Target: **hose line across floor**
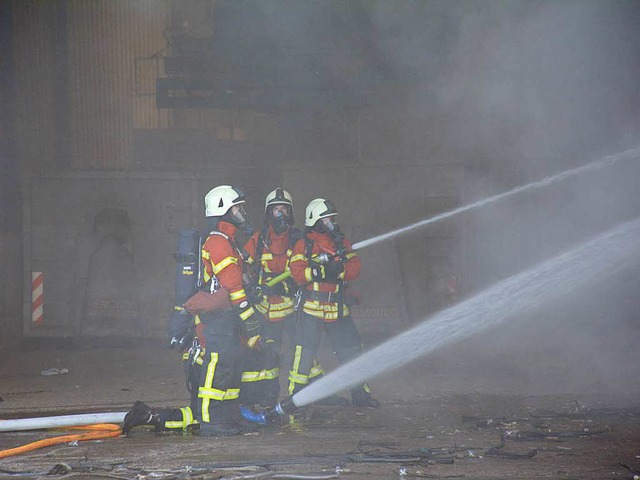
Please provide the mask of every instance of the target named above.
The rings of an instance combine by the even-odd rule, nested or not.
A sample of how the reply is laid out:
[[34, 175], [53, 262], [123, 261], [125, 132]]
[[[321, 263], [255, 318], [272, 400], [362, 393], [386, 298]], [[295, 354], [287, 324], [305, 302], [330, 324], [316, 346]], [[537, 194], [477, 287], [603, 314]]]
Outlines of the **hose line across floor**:
[[63, 428], [73, 430], [83, 430], [86, 432], [58, 436], [37, 441], [13, 448], [4, 450], [0, 450], [0, 458], [4, 458], [21, 454], [49, 446], [61, 444], [76, 441], [95, 440], [120, 436], [122, 432], [121, 426], [116, 424], [106, 424], [97, 424], [78, 426], [68, 426]]

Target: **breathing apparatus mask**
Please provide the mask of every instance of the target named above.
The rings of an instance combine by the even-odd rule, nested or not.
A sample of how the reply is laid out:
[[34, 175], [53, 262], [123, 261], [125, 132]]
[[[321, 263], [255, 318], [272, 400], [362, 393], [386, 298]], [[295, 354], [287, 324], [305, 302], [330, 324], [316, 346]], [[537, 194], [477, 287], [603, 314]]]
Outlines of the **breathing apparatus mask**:
[[269, 205], [268, 212], [268, 218], [276, 234], [280, 235], [286, 231], [293, 223], [293, 219], [291, 213], [291, 206], [284, 204]]
[[251, 235], [254, 230], [248, 219], [248, 215], [242, 204], [238, 204], [231, 207], [223, 217], [223, 219], [227, 221], [236, 227], [240, 230], [247, 235]]
[[333, 241], [337, 248], [342, 248], [344, 241], [344, 234], [341, 232], [335, 216], [331, 216], [327, 217], [324, 217], [318, 220], [313, 228], [320, 233], [327, 234], [331, 237]]
[[340, 232], [339, 226], [334, 216], [329, 216], [321, 218], [317, 221], [315, 226], [317, 230], [321, 233], [329, 234], [333, 237], [335, 234]]

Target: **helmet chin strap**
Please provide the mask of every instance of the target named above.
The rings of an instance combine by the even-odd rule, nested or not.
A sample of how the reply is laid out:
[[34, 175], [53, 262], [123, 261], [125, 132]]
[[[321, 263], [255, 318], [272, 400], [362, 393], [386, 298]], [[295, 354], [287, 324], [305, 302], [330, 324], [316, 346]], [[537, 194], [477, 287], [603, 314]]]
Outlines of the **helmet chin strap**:
[[237, 227], [245, 234], [248, 235], [252, 235], [254, 231], [254, 229], [252, 225], [247, 221], [242, 225]]
[[344, 234], [340, 231], [339, 227], [336, 224], [336, 229], [330, 234], [332, 239], [333, 239], [334, 243], [337, 247], [338, 248], [344, 248], [344, 242], [345, 238]]

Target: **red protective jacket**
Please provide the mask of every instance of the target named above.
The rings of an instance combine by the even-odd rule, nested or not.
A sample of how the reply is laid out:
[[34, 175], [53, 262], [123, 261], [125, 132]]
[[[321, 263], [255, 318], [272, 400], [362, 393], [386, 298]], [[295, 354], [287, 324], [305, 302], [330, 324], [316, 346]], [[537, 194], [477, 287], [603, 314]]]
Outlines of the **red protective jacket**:
[[[209, 282], [213, 275], [217, 277], [220, 283], [229, 293], [230, 299], [234, 305], [239, 305], [248, 300], [243, 285], [243, 259], [241, 253], [231, 244], [235, 242], [235, 235], [238, 228], [227, 222], [221, 220], [218, 224], [218, 229], [224, 236], [211, 231], [203, 245], [201, 253], [204, 269], [203, 276], [205, 282]], [[246, 320], [250, 315], [242, 319]]]
[[[263, 271], [257, 282], [262, 286], [271, 279], [288, 270], [289, 266], [289, 260], [291, 255], [289, 230], [279, 235], [275, 233], [271, 225], [269, 225], [267, 245], [262, 246], [261, 258], [256, 259], [259, 243], [260, 232], [255, 232], [245, 245], [244, 248], [254, 261], [259, 262], [258, 267]], [[293, 297], [296, 292], [288, 292], [288, 295], [265, 295], [261, 303], [257, 304], [256, 308], [271, 321], [276, 322], [293, 313], [294, 307]], [[288, 288], [286, 283], [280, 283], [281, 288]]]
[[[268, 233], [269, 237], [268, 246], [264, 245], [262, 249], [262, 263], [264, 272], [270, 277], [274, 277], [285, 271], [288, 267], [289, 255], [289, 247], [290, 239], [288, 230], [278, 236], [275, 232], [270, 224]], [[260, 232], [255, 232], [247, 242], [244, 247], [251, 257], [255, 260]]]
[[[312, 280], [310, 260], [320, 254], [325, 252], [331, 255], [336, 254], [336, 247], [330, 235], [311, 231], [306, 235], [311, 241], [311, 259], [306, 256], [306, 242], [303, 238], [295, 244], [290, 262], [290, 267], [294, 280], [307, 291], [338, 293], [338, 283], [326, 281], [317, 282]], [[323, 301], [307, 299], [303, 306], [303, 311], [311, 315], [329, 322], [338, 320], [338, 301]], [[361, 268], [361, 261], [356, 252], [352, 250], [351, 243], [345, 238], [344, 245], [346, 252], [346, 260], [342, 280], [346, 282], [356, 279], [359, 275]], [[348, 316], [349, 310], [345, 304], [343, 314]]]

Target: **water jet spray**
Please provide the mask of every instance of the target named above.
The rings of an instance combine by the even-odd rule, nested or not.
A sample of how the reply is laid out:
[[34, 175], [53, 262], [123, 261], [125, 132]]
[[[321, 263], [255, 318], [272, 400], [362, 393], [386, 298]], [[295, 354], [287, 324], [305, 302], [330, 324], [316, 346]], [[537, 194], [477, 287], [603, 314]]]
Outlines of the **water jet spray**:
[[[279, 415], [285, 415], [300, 407], [321, 399], [351, 385], [361, 382], [373, 374], [388, 370], [376, 358], [385, 358], [386, 352], [382, 348], [395, 340], [392, 339], [349, 363], [341, 366], [333, 373], [324, 377], [297, 394], [284, 400], [267, 412], [263, 421], [272, 421]], [[431, 217], [402, 228], [352, 244], [353, 249], [358, 250], [390, 239], [419, 228], [524, 192], [541, 188], [580, 174], [595, 171], [621, 161], [640, 158], [640, 147], [622, 152], [588, 164], [561, 172], [513, 189]], [[433, 326], [436, 334], [444, 337], [439, 341], [442, 345], [458, 335], [463, 339], [480, 329], [482, 322], [478, 322], [475, 326], [469, 328], [466, 336], [457, 331], [461, 323], [475, 312], [468, 307], [482, 302], [482, 293], [437, 315], [429, 324]], [[426, 327], [422, 324], [403, 335], [410, 344], [415, 344], [415, 338], [420, 338], [423, 345], [415, 345], [418, 352], [425, 348], [426, 352], [438, 348], [439, 344], [429, 347], [429, 343], [424, 343], [423, 334], [416, 336], [416, 329], [422, 332]], [[535, 268], [504, 281], [489, 289], [485, 294], [490, 296], [495, 291], [500, 292], [504, 282], [517, 282], [519, 277], [525, 277], [521, 282], [526, 282], [527, 276], [536, 276]], [[494, 320], [486, 319], [486, 326], [491, 325], [506, 318], [508, 311], [494, 312], [495, 308], [488, 308], [487, 313], [481, 312], [477, 315], [484, 319], [490, 314], [498, 314]], [[340, 381], [336, 384], [335, 376], [340, 374], [347, 369], [352, 382]], [[548, 268], [554, 262], [560, 262], [561, 256], [539, 265], [538, 269]], [[290, 271], [286, 271], [271, 281], [276, 283], [290, 276]], [[524, 288], [512, 293], [523, 296], [536, 293]], [[438, 323], [446, 323], [454, 330], [448, 335]], [[412, 349], [406, 348], [398, 354], [404, 358]], [[497, 306], [506, 303], [508, 299], [497, 298]], [[401, 366], [416, 357], [411, 357], [410, 360], [400, 361], [394, 368]], [[632, 228], [640, 229], [637, 221]], [[581, 282], [574, 282], [574, 288], [578, 287]], [[559, 282], [550, 279], [549, 285]], [[373, 371], [364, 371], [373, 365]], [[542, 289], [545, 285], [537, 285], [537, 289]], [[550, 289], [549, 296], [553, 296], [554, 292]], [[561, 291], [564, 284], [556, 288]], [[358, 370], [354, 376], [353, 367]], [[455, 321], [457, 316], [461, 317], [459, 321]], [[504, 288], [510, 288], [508, 283]], [[517, 304], [517, 298], [512, 302]]]
[[597, 170], [621, 161], [640, 158], [640, 147], [622, 152], [588, 164], [561, 172], [531, 183], [517, 187], [507, 191], [437, 215], [419, 221], [413, 224], [364, 240], [355, 243], [351, 246], [355, 251], [390, 239], [436, 222], [498, 201], [517, 194], [547, 186], [562, 180], [584, 173]]
[[601, 280], [623, 269], [637, 264], [640, 260], [640, 218], [636, 218], [579, 245], [574, 249], [557, 256], [499, 282], [478, 294], [426, 319], [419, 324], [352, 360], [295, 394], [291, 400], [279, 408], [283, 411], [292, 406], [299, 407], [312, 403], [336, 392], [360, 383], [379, 374], [394, 370], [441, 347], [466, 339], [480, 332], [549, 302], [562, 297], [597, 280]]
[[[296, 394], [286, 398], [265, 412], [257, 413], [242, 408], [242, 416], [255, 423], [272, 423], [278, 418], [368, 378], [399, 367], [446, 344], [466, 338], [482, 329], [495, 325], [543, 300], [549, 300], [582, 286], [594, 277], [623, 266], [631, 254], [638, 254], [637, 240], [640, 236], [640, 218], [612, 230], [573, 250], [496, 284], [480, 294], [439, 313], [410, 330], [395, 337], [337, 369]], [[596, 170], [620, 161], [640, 158], [640, 148], [636, 148], [512, 189], [508, 191], [420, 221], [411, 225], [353, 244], [353, 250], [365, 248], [438, 221], [497, 201], [516, 194], [546, 186], [578, 174]], [[126, 412], [0, 421], [0, 431], [24, 430], [102, 422], [121, 423]], [[290, 276], [290, 270], [266, 283], [271, 287]], [[463, 322], [474, 319], [465, 331]], [[582, 263], [572, 267], [571, 262], [579, 259]], [[412, 350], [408, 345], [414, 346], [416, 354], [408, 357]], [[566, 276], [577, 278], [572, 282], [566, 282]], [[388, 358], [389, 362], [382, 364], [378, 358]], [[429, 342], [424, 341], [426, 334], [430, 335]], [[548, 282], [543, 278], [549, 274]], [[388, 353], [399, 354], [394, 357]]]
[[[434, 223], [454, 216], [498, 201], [517, 194], [547, 186], [579, 174], [597, 170], [621, 161], [640, 158], [640, 148], [625, 151], [588, 164], [561, 172], [531, 183], [517, 187], [507, 191], [437, 215], [419, 221], [415, 223], [377, 236], [357, 242], [352, 245], [352, 250], [359, 250]], [[291, 272], [287, 270], [266, 283], [269, 286], [273, 286], [291, 276]]]

